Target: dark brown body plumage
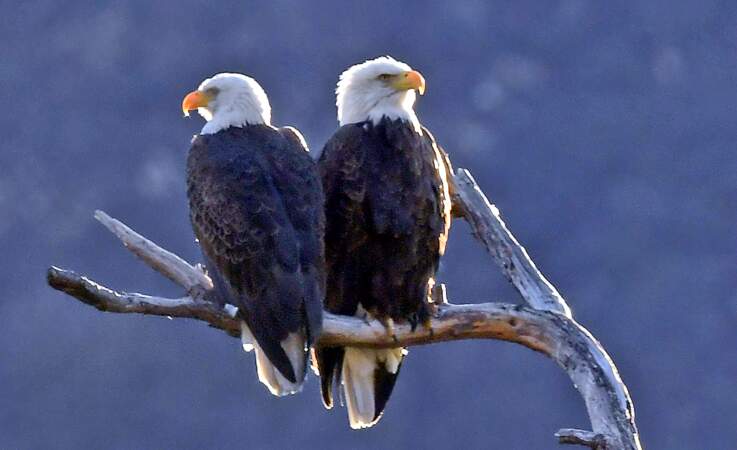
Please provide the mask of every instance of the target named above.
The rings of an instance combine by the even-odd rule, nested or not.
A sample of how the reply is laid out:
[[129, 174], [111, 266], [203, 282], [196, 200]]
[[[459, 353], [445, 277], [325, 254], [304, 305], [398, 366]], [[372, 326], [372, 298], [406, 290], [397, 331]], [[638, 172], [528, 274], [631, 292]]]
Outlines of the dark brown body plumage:
[[304, 373], [296, 373], [280, 343], [291, 333], [304, 329], [308, 347], [320, 333], [324, 287], [324, 215], [322, 190], [315, 165], [298, 135], [290, 128], [277, 129], [267, 125], [248, 125], [244, 127], [231, 127], [211, 135], [198, 135], [193, 140], [187, 163], [187, 181], [192, 225], [202, 250], [220, 302], [234, 305], [270, 361], [286, 379], [293, 382], [304, 379]]
[[[425, 128], [420, 135], [405, 121], [393, 121], [385, 118], [375, 125], [365, 122], [342, 126], [326, 144], [319, 162], [319, 169], [325, 194], [327, 219], [325, 240], [326, 250], [327, 284], [325, 307], [330, 312], [346, 315], [355, 315], [359, 306], [376, 318], [398, 322], [408, 321], [414, 326], [429, 318], [429, 295], [446, 241], [450, 224], [449, 167], [444, 151], [438, 147], [432, 135]], [[340, 348], [328, 348], [317, 351], [317, 365], [322, 378], [323, 401], [328, 407], [332, 406], [332, 386], [334, 379], [339, 385], [344, 351]], [[390, 395], [398, 373], [388, 373], [379, 363], [374, 376], [375, 419], [379, 418]]]

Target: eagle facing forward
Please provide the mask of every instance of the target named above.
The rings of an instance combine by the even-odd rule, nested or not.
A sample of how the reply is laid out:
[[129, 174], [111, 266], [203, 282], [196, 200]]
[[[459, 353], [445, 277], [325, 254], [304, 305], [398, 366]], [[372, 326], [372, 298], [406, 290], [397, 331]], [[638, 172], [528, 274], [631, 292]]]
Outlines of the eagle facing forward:
[[[341, 75], [337, 90], [338, 119], [341, 126], [326, 144], [319, 162], [326, 202], [326, 256], [327, 280], [325, 308], [332, 313], [378, 318], [390, 331], [393, 322], [429, 323], [429, 297], [441, 256], [444, 251], [451, 220], [451, 202], [448, 182], [450, 167], [445, 153], [436, 143], [433, 137], [419, 122], [413, 109], [416, 90], [422, 95], [425, 85], [423, 77], [407, 65], [387, 56], [351, 67]], [[342, 384], [351, 428], [370, 427], [379, 420], [394, 387], [405, 352], [402, 348], [379, 350], [335, 347], [316, 349], [316, 364], [321, 377], [323, 402], [329, 409], [333, 403], [332, 384]]]
[[290, 127], [276, 128], [270, 125], [270, 107], [265, 92], [255, 80], [240, 74], [222, 73], [202, 82], [197, 90], [186, 96], [182, 105], [184, 113], [196, 109], [207, 121], [200, 134], [193, 138], [187, 161], [187, 182], [191, 222], [213, 281], [218, 302], [236, 306], [242, 323], [243, 349], [255, 349], [258, 377], [272, 394], [281, 396], [299, 391], [305, 378], [309, 349], [321, 331], [325, 276], [323, 239], [324, 227], [323, 195], [317, 170], [298, 131]]

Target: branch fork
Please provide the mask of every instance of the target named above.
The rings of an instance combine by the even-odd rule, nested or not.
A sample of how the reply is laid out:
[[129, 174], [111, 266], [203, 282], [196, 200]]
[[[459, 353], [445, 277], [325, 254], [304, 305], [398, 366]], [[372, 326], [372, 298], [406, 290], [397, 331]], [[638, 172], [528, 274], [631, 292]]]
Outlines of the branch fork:
[[[495, 206], [491, 204], [467, 170], [459, 169], [454, 176], [454, 207], [470, 225], [474, 235], [483, 245], [524, 300], [527, 306], [498, 303], [463, 305], [447, 303], [445, 285], [438, 284], [432, 293], [438, 311], [431, 321], [431, 328], [419, 327], [414, 330], [407, 324], [395, 324], [393, 335], [388, 335], [380, 322], [324, 313], [323, 332], [316, 345], [379, 348], [420, 345], [461, 339], [494, 339], [514, 342], [546, 355], [552, 359], [567, 373], [584, 400], [593, 430], [560, 429], [555, 435], [561, 444], [579, 444], [595, 449], [641, 450], [631, 398], [611, 358], [591, 333], [573, 319], [569, 306], [555, 288], [539, 271], [525, 250], [507, 228]], [[240, 336], [240, 324], [231, 312], [209, 301], [206, 294], [213, 286], [202, 265], [192, 265], [173, 253], [162, 248], [102, 211], [95, 211], [95, 218], [119, 238], [126, 247], [148, 265], [183, 288], [189, 295], [179, 298], [167, 298], [115, 291], [72, 271], [51, 266], [46, 275], [50, 286], [102, 311], [118, 313], [136, 313], [199, 320], [234, 337]]]

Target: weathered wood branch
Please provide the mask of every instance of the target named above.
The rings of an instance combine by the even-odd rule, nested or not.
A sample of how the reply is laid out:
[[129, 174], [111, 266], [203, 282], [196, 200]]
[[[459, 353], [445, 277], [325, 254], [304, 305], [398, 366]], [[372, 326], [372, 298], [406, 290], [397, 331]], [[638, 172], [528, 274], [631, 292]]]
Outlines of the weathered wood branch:
[[196, 299], [189, 296], [173, 299], [140, 294], [115, 291], [96, 282], [85, 276], [81, 276], [72, 271], [51, 267], [47, 273], [47, 281], [50, 286], [71, 296], [101, 311], [117, 313], [134, 313], [201, 320], [216, 328], [223, 330], [235, 337], [240, 337], [240, 328], [239, 321], [233, 318], [228, 311], [209, 301]]
[[481, 242], [509, 280], [527, 303], [535, 309], [553, 311], [571, 318], [571, 310], [563, 298], [554, 287], [537, 268], [523, 247], [507, 228], [500, 216], [499, 210], [489, 201], [468, 170], [459, 168], [454, 177], [456, 199], [454, 201], [465, 220], [469, 223], [476, 238]]
[[605, 436], [589, 431], [574, 429], [561, 429], [554, 435], [559, 439], [559, 443], [564, 444], [574, 444], [586, 446], [596, 450], [603, 450], [607, 449], [607, 441]]
[[122, 223], [100, 210], [96, 210], [94, 216], [103, 225], [120, 239], [125, 247], [141, 259], [148, 265], [169, 279], [183, 287], [189, 292], [201, 289], [209, 290], [213, 287], [212, 282], [199, 265], [193, 266], [188, 263], [177, 255], [160, 247]]
[[[348, 345], [356, 347], [387, 348], [428, 344], [454, 340], [471, 339], [497, 339], [519, 343], [531, 349], [552, 355], [556, 347], [554, 333], [559, 326], [552, 323], [559, 319], [557, 315], [523, 306], [497, 303], [471, 305], [442, 305], [432, 320], [432, 332], [423, 328], [412, 331], [408, 324], [395, 324], [395, 337], [387, 335], [385, 327], [377, 321], [368, 322], [352, 317], [324, 313], [324, 330], [319, 340], [319, 345], [327, 346]], [[167, 298], [115, 291], [75, 272], [52, 267], [47, 274], [49, 284], [56, 289], [64, 292], [101, 311], [120, 313], [134, 313], [201, 320], [234, 336], [240, 336], [240, 323], [227, 311], [206, 300], [198, 300], [191, 297]]]
[[[562, 428], [556, 435], [561, 443], [575, 443], [599, 449], [641, 450], [630, 397], [613, 363], [601, 345], [587, 330], [572, 319], [570, 309], [560, 294], [543, 276], [500, 218], [498, 210], [491, 204], [468, 172], [461, 168], [454, 178], [456, 207], [470, 224], [474, 234], [484, 245], [523, 298], [529, 307], [495, 303], [468, 305], [440, 304], [436, 315], [432, 320], [432, 333], [422, 328], [412, 331], [408, 325], [395, 324], [395, 338], [387, 336], [384, 327], [376, 321], [367, 323], [359, 319], [325, 313], [323, 333], [317, 344], [322, 346], [345, 345], [376, 348], [419, 345], [462, 339], [495, 339], [514, 342], [547, 355], [565, 370], [584, 399], [594, 432]], [[157, 245], [99, 210], [94, 216], [116, 235], [127, 248], [160, 273], [184, 287], [191, 296], [172, 299], [114, 291], [76, 273], [53, 267], [47, 272], [48, 282], [52, 287], [102, 311], [121, 313], [138, 313], [200, 320], [233, 336], [239, 336], [240, 325], [230, 312], [208, 301], [205, 294], [213, 285], [201, 266], [194, 266]]]

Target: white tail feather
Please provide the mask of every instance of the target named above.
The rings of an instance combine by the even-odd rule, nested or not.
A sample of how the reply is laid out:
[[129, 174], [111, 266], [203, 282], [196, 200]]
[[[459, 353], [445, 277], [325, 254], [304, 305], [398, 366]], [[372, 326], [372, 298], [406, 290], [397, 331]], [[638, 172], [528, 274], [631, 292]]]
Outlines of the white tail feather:
[[403, 349], [399, 348], [395, 349], [376, 350], [346, 347], [345, 350], [342, 369], [342, 381], [351, 429], [358, 429], [370, 427], [375, 423], [374, 375], [379, 362], [383, 363], [388, 371], [396, 373], [403, 356]]
[[301, 376], [304, 372], [307, 361], [304, 349], [305, 343], [304, 335], [301, 333], [292, 333], [284, 340], [280, 344], [289, 358], [295, 375], [299, 381], [296, 383], [292, 383], [283, 376], [269, 360], [266, 355], [260, 347], [247, 326], [245, 322], [241, 322], [241, 338], [244, 350], [248, 352], [252, 350], [255, 352], [258, 377], [260, 382], [266, 386], [273, 395], [278, 396], [283, 396], [299, 392], [302, 388], [303, 381]]

